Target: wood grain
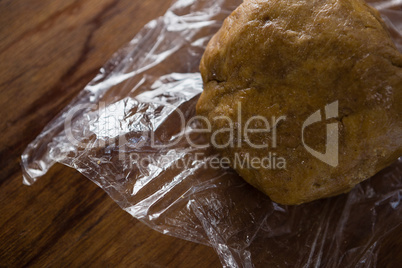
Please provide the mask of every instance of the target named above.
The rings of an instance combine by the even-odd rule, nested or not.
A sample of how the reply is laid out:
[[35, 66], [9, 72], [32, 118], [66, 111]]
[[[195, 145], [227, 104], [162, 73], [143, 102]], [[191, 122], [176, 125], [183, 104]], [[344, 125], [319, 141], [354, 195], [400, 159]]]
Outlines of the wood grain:
[[20, 168], [20, 155], [30, 141], [34, 139], [48, 122], [94, 77], [102, 65], [111, 57], [113, 53], [125, 44], [149, 21], [163, 14], [170, 5], [169, 1], [96, 0], [66, 1], [52, 0], [32, 1], [12, 0], [0, 2], [0, 119], [1, 138], [0, 143], [0, 200], [1, 204], [0, 223], [0, 267], [20, 267], [24, 266], [47, 267], [101, 267], [105, 266], [128, 267], [220, 267], [219, 259], [211, 248], [160, 234], [141, 223], [122, 210], [99, 188], [76, 171], [60, 165], [53, 167], [50, 172], [31, 187], [23, 186]]
[[[152, 230], [120, 209], [101, 189], [74, 170], [60, 165], [54, 166], [49, 173], [31, 187], [23, 186], [20, 168], [20, 155], [30, 141], [34, 139], [48, 122], [95, 76], [99, 69], [115, 51], [126, 43], [150, 20], [163, 14], [170, 5], [171, 1], [153, 0], [144, 1], [132, 0], [40, 0], [1, 0], [0, 5], [0, 157], [0, 267], [20, 267], [24, 266], [45, 267], [196, 267], [220, 267], [219, 259], [211, 248], [163, 235]], [[379, 267], [399, 267], [402, 262], [402, 226], [387, 235], [379, 254]]]

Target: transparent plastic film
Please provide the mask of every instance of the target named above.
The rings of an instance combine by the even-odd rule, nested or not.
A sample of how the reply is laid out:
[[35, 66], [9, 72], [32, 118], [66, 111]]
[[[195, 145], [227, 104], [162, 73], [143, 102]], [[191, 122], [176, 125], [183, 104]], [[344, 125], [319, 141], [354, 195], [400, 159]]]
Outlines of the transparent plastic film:
[[[43, 131], [26, 149], [22, 156], [22, 166], [25, 184], [31, 184], [46, 173], [53, 164], [61, 163], [77, 170], [107, 192], [120, 207], [152, 228], [162, 233], [211, 246], [216, 250], [224, 267], [375, 267], [383, 238], [402, 223], [402, 159], [355, 187], [350, 193], [297, 206], [286, 206], [277, 204], [245, 182], [231, 168], [214, 168], [208, 162], [217, 157], [199, 129], [200, 121], [195, 119], [195, 106], [203, 87], [198, 67], [207, 43], [221, 26], [223, 21], [242, 1], [177, 0], [169, 9], [165, 15], [148, 23], [128, 45], [116, 53], [93, 80], [83, 90]], [[370, 1], [379, 10], [390, 31], [397, 48], [402, 52], [402, 1]]]

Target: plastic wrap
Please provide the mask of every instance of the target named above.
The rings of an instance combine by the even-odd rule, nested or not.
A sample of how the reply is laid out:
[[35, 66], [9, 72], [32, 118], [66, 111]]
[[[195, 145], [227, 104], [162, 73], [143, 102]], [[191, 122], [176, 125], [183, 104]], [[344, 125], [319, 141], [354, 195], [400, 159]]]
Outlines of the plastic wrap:
[[[402, 224], [402, 195], [402, 159], [370, 179], [356, 186], [350, 193], [298, 206], [284, 206], [275, 203], [246, 183], [233, 170], [210, 168], [206, 163], [214, 156], [208, 147], [192, 146], [191, 142], [204, 144], [203, 136], [196, 131], [198, 122], [190, 119], [195, 115], [195, 106], [203, 85], [197, 67], [208, 40], [220, 27], [223, 20], [242, 2], [231, 0], [177, 0], [164, 16], [150, 22], [144, 28], [126, 47], [115, 54], [94, 79], [43, 131], [26, 149], [22, 156], [22, 165], [25, 184], [32, 184], [54, 164], [58, 162], [76, 169], [107, 192], [123, 209], [152, 228], [166, 234], [212, 246], [218, 254], [223, 266], [232, 267], [375, 267], [382, 240], [388, 233]], [[372, 2], [381, 12], [399, 49], [402, 50], [402, 1]]]

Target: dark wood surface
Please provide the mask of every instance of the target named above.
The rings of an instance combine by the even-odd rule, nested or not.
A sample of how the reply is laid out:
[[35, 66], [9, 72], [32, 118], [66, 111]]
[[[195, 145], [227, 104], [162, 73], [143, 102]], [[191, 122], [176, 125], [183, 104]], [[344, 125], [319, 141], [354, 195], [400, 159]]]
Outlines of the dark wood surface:
[[119, 208], [106, 193], [75, 170], [59, 165], [54, 166], [49, 173], [31, 187], [22, 185], [22, 177], [20, 169], [20, 155], [30, 141], [34, 139], [48, 122], [95, 76], [102, 65], [110, 58], [113, 53], [129, 41], [149, 21], [163, 14], [172, 1], [150, 0], [145, 1], [131, 0], [82, 0], [78, 1], [42, 0], [25, 1], [21, 0], [0, 1], [0, 156], [0, 267], [20, 267], [24, 266], [53, 267], [67, 266], [72, 267], [220, 267], [219, 259], [212, 248], [160, 234], [141, 223]]
[[[47, 267], [116, 267], [220, 267], [219, 259], [211, 248], [160, 234], [141, 223], [119, 208], [101, 189], [74, 170], [60, 165], [54, 166], [49, 173], [31, 187], [23, 186], [20, 165], [20, 155], [25, 148], [41, 131], [46, 124], [95, 76], [99, 69], [115, 51], [126, 43], [150, 20], [163, 14], [170, 5], [171, 1], [153, 0], [142, 1], [134, 0], [34, 0], [30, 1], [16, 0], [0, 0], [0, 179], [0, 267], [19, 267], [24, 266]], [[402, 262], [402, 227], [388, 234], [379, 256], [379, 267], [399, 267]]]

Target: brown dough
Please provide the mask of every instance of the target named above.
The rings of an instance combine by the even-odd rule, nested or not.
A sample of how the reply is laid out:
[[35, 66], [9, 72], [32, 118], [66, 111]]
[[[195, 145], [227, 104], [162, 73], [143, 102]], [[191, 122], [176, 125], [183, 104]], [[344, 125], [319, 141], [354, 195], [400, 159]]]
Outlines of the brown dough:
[[[360, 182], [372, 176], [398, 158], [402, 151], [402, 94], [402, 56], [397, 50], [378, 12], [360, 0], [301, 0], [297, 1], [283, 0], [245, 0], [225, 21], [222, 27], [208, 44], [200, 65], [204, 86], [204, 90], [197, 104], [197, 114], [208, 118], [212, 125], [212, 133], [232, 126], [235, 134], [240, 130], [243, 135], [233, 138], [234, 145], [216, 149], [221, 156], [230, 159], [231, 165], [245, 180], [269, 196], [273, 201], [284, 204], [298, 204], [347, 192]], [[323, 120], [304, 128], [305, 144], [322, 154], [326, 153], [326, 124], [335, 124], [338, 128], [338, 160], [336, 166], [323, 162], [308, 152], [302, 142], [302, 129], [306, 119], [320, 109]], [[236, 157], [263, 158], [270, 154], [286, 159], [286, 168], [240, 167], [236, 164]], [[268, 148], [256, 149], [246, 143], [244, 132], [246, 120], [257, 115], [267, 118], [271, 132], [249, 133], [248, 137], [251, 144], [268, 145]], [[337, 102], [338, 106], [336, 118], [326, 119], [325, 106]], [[222, 131], [213, 138], [221, 145], [233, 137], [229, 132]], [[276, 125], [276, 147], [273, 143], [273, 117], [287, 116]], [[259, 130], [267, 126], [255, 119], [249, 126]], [[227, 116], [234, 122], [231, 126], [228, 120], [216, 119], [220, 116]], [[241, 122], [237, 121], [241, 104]]]

